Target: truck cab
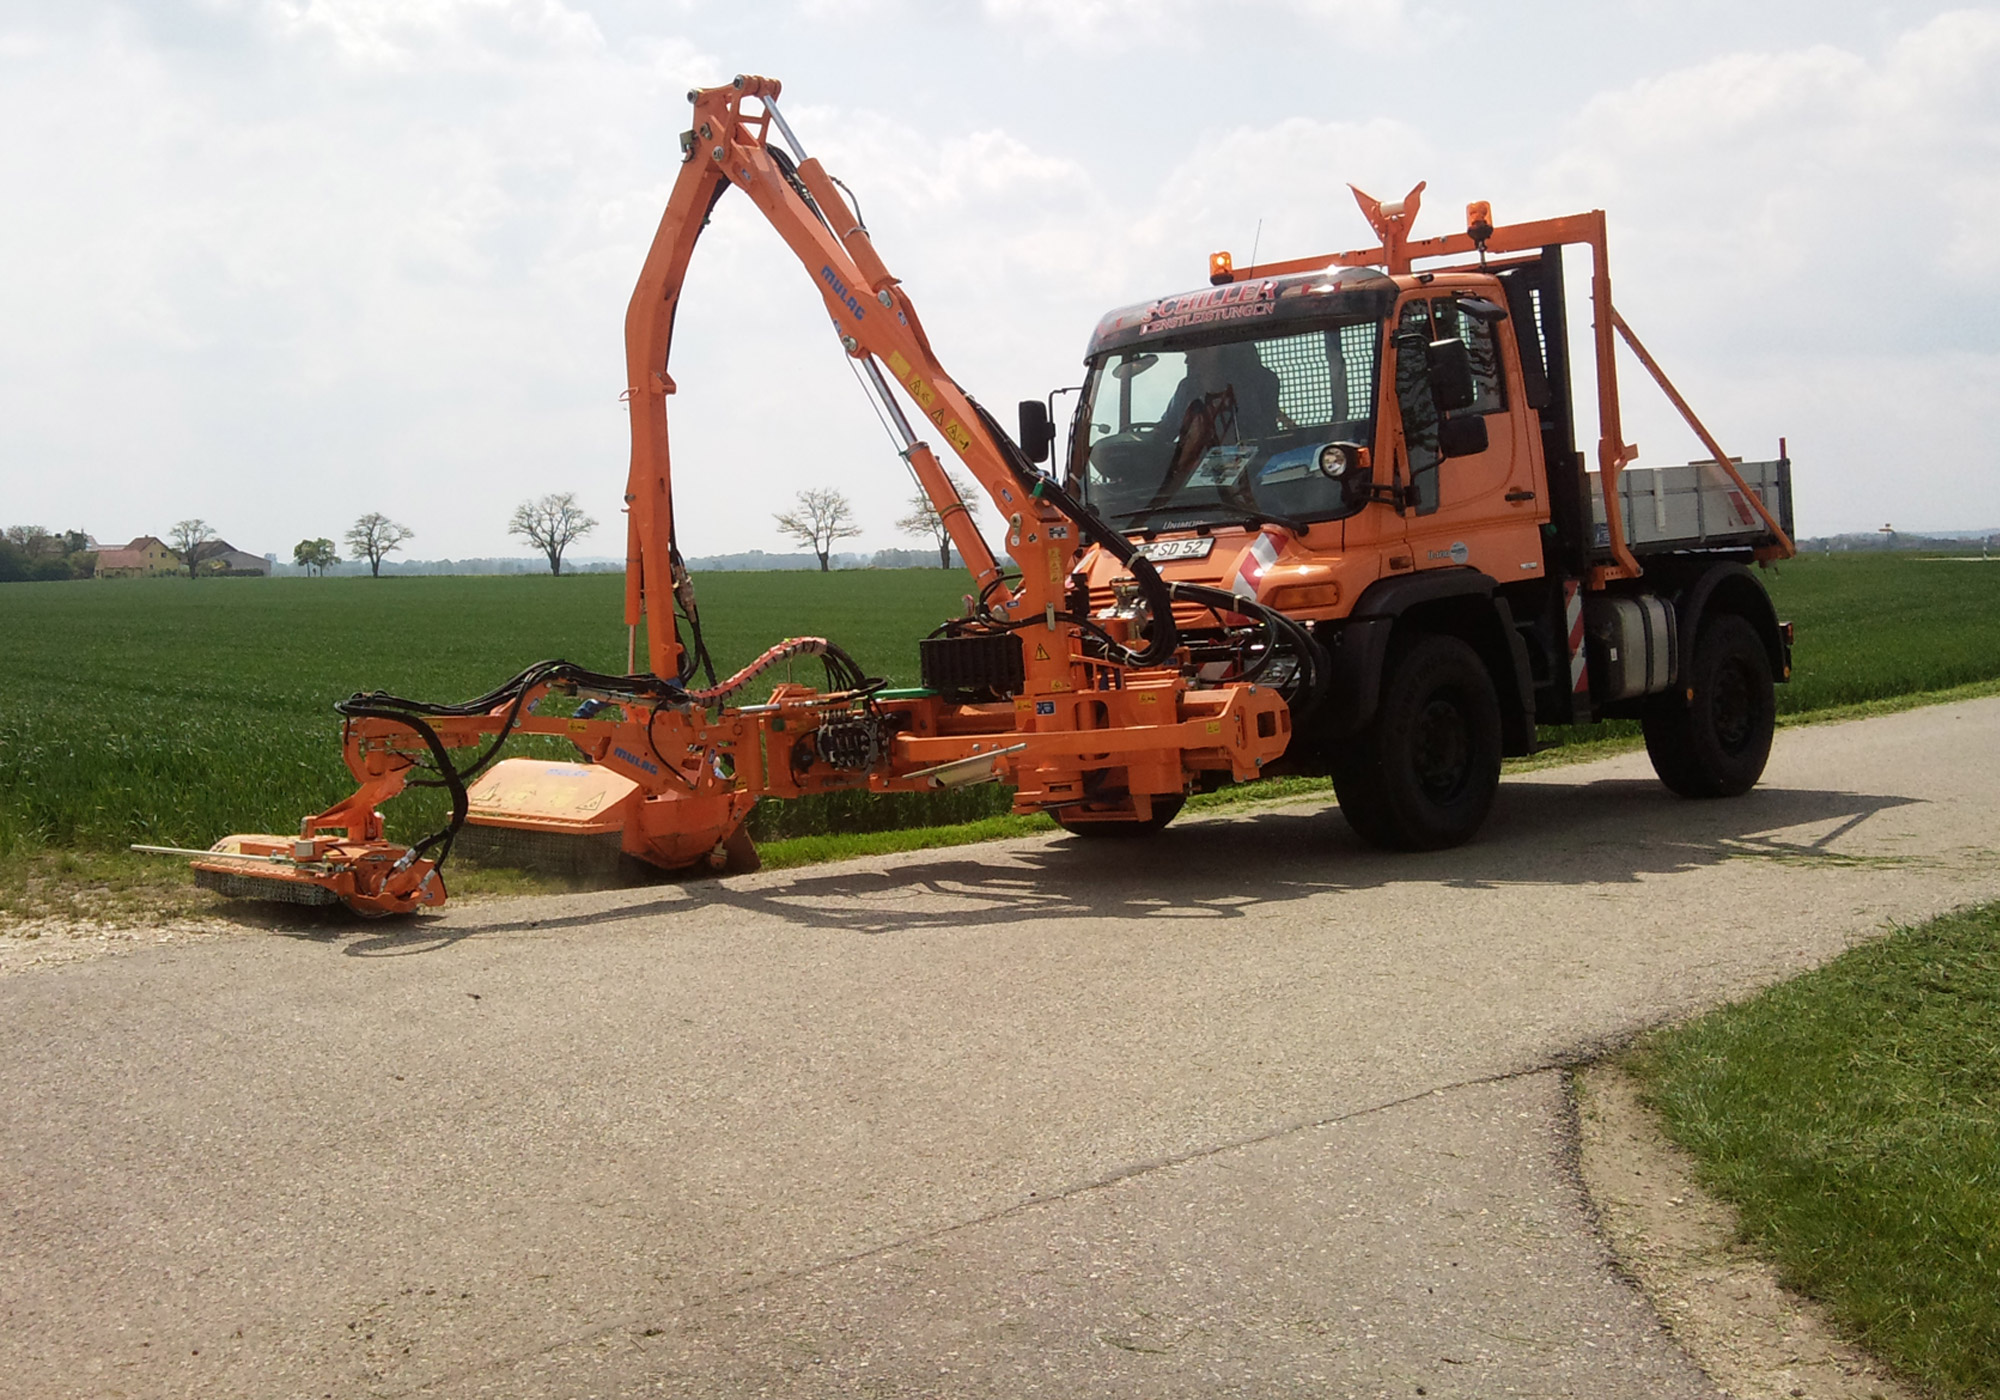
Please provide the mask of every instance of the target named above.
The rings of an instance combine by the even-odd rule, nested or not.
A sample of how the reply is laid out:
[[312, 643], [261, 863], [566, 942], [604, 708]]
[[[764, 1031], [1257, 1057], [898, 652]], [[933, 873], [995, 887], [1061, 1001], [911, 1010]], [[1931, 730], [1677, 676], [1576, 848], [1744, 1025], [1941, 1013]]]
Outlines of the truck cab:
[[[1331, 774], [1351, 825], [1373, 843], [1410, 849], [1457, 844], [1484, 822], [1504, 755], [1534, 752], [1539, 726], [1627, 716], [1643, 719], [1656, 767], [1673, 790], [1697, 797], [1745, 790], [1761, 773], [1776, 709], [1770, 686], [1789, 677], [1789, 637], [1748, 565], [1790, 548], [1789, 461], [1650, 469], [1633, 467], [1619, 443], [1609, 497], [1576, 448], [1560, 244], [1428, 272], [1350, 265], [1231, 274], [1207, 287], [1114, 310], [1096, 326], [1061, 474], [1067, 489], [1135, 545], [1167, 582], [1207, 585], [1303, 624], [1326, 653], [1331, 680], [1296, 708], [1287, 769]], [[1143, 638], [1151, 621], [1130, 567], [1099, 548], [1080, 558], [1072, 589], [1095, 623], [1122, 638]], [[1243, 679], [1245, 651], [1229, 639], [1248, 618], [1182, 601], [1173, 619], [1185, 645], [1217, 684]], [[1699, 529], [1630, 509], [1635, 493], [1692, 500]]]

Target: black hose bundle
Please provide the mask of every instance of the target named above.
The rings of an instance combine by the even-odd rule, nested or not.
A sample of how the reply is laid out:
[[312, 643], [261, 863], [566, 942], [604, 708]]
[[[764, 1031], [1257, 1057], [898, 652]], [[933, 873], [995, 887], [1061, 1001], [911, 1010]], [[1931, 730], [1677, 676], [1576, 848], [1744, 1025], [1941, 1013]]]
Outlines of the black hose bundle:
[[[346, 720], [372, 718], [399, 724], [414, 732], [428, 749], [436, 779], [410, 779], [408, 786], [446, 789], [452, 801], [452, 815], [447, 826], [412, 843], [408, 860], [420, 859], [435, 850], [434, 864], [441, 869], [469, 813], [467, 786], [490, 764], [518, 724], [528, 691], [545, 684], [556, 684], [636, 700], [651, 700], [657, 705], [684, 702], [687, 693], [680, 684], [649, 675], [612, 676], [556, 659], [535, 663], [481, 697], [454, 704], [415, 700], [380, 691], [361, 692], [335, 704], [334, 710]], [[455, 763], [428, 718], [473, 718], [487, 715], [505, 704], [508, 710], [494, 739], [474, 761], [462, 767]]]
[[[719, 704], [771, 665], [803, 655], [817, 656], [822, 661], [829, 691], [866, 695], [884, 683], [867, 677], [852, 655], [823, 638], [800, 638], [776, 646], [727, 681], [706, 691], [690, 691], [683, 682], [647, 674], [619, 675], [597, 672], [560, 659], [537, 662], [482, 696], [455, 704], [414, 700], [380, 691], [356, 693], [333, 707], [346, 720], [370, 718], [403, 725], [424, 741], [436, 779], [410, 779], [408, 786], [446, 789], [452, 801], [452, 815], [446, 827], [413, 843], [409, 860], [420, 859], [435, 850], [434, 863], [441, 869], [469, 813], [468, 787], [492, 762], [518, 725], [529, 693], [544, 685], [585, 692], [613, 703], [651, 705], [646, 731], [651, 745], [653, 720], [663, 708], [677, 706], [710, 707]], [[469, 764], [458, 766], [428, 718], [483, 718], [504, 706], [507, 710], [491, 743]], [[680, 771], [661, 757], [662, 771]]]
[[1118, 645], [1087, 619], [1071, 613], [1061, 615], [1066, 620], [1095, 630], [1122, 664], [1133, 666], [1155, 666], [1166, 660], [1179, 646], [1167, 584], [1153, 564], [1128, 539], [1050, 477], [1038, 472], [1020, 448], [982, 405], [967, 396], [986, 431], [999, 446], [1013, 474], [1031, 499], [1046, 499], [1075, 524], [1085, 539], [1100, 546], [1130, 570], [1155, 619], [1145, 648], [1137, 653]]
[[1223, 589], [1205, 585], [1178, 582], [1168, 585], [1171, 596], [1206, 608], [1218, 614], [1233, 613], [1247, 617], [1264, 629], [1268, 637], [1257, 659], [1237, 678], [1248, 683], [1257, 681], [1281, 654], [1295, 657], [1295, 674], [1280, 687], [1298, 722], [1319, 708], [1331, 683], [1331, 663], [1324, 648], [1306, 626], [1276, 610]]

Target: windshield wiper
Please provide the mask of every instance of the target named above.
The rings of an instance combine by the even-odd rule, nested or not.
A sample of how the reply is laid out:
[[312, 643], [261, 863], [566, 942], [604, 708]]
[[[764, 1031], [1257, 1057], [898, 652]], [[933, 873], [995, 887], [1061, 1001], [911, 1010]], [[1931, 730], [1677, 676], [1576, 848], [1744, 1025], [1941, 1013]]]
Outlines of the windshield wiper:
[[[1303, 536], [1308, 528], [1306, 524], [1290, 517], [1259, 510], [1250, 510], [1218, 502], [1227, 513], [1220, 519], [1205, 519], [1190, 522], [1181, 528], [1193, 528], [1197, 525], [1239, 524], [1247, 525], [1275, 524], [1290, 531], [1296, 536]], [[1201, 512], [1209, 508], [1204, 504], [1172, 505], [1125, 513], [1118, 516], [1121, 532], [1129, 533], [1142, 523], [1156, 516], [1187, 512]]]

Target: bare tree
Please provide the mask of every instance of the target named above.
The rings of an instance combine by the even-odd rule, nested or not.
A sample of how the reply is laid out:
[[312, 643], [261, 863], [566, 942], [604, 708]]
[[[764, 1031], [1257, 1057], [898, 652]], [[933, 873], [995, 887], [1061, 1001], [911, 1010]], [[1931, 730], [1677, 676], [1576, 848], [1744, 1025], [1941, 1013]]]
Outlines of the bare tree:
[[[906, 534], [931, 537], [939, 547], [941, 568], [951, 568], [951, 539], [945, 516], [925, 492], [919, 488], [910, 499], [911, 513], [896, 522], [897, 528]], [[947, 473], [948, 481], [969, 514], [978, 508], [978, 497], [974, 487], [960, 473]]]
[[344, 538], [355, 554], [368, 560], [372, 576], [379, 577], [380, 564], [387, 554], [400, 549], [402, 543], [415, 535], [412, 530], [378, 512], [372, 512], [359, 518]]
[[833, 541], [862, 534], [861, 527], [854, 523], [851, 504], [841, 492], [830, 489], [809, 489], [797, 493], [794, 510], [774, 514], [780, 532], [808, 546], [817, 555], [822, 572], [830, 570], [830, 552]]
[[598, 522], [579, 507], [574, 493], [564, 492], [521, 503], [513, 514], [508, 531], [529, 540], [547, 557], [553, 575], [560, 575], [563, 552], [572, 542], [593, 530]]
[[196, 577], [199, 564], [211, 554], [218, 541], [213, 530], [206, 521], [197, 518], [178, 521], [170, 532], [169, 542], [187, 568], [191, 578]]
[[295, 547], [293, 565], [306, 568], [309, 576], [316, 572], [323, 576], [327, 568], [340, 562], [332, 540], [322, 537], [313, 539], [301, 540]]

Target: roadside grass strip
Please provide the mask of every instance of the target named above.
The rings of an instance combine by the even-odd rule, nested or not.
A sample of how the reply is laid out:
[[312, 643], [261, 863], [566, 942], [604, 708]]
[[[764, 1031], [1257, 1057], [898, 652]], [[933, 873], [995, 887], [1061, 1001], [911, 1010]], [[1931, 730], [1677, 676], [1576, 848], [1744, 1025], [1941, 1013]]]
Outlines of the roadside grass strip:
[[1745, 1002], [1642, 1038], [1627, 1059], [1671, 1137], [1694, 1155], [1703, 1184], [1738, 1207], [1744, 1238], [1771, 1258], [1787, 1286], [1824, 1304], [1861, 1344], [1941, 1395], [2000, 1398], [2000, 902], [1895, 932]]

